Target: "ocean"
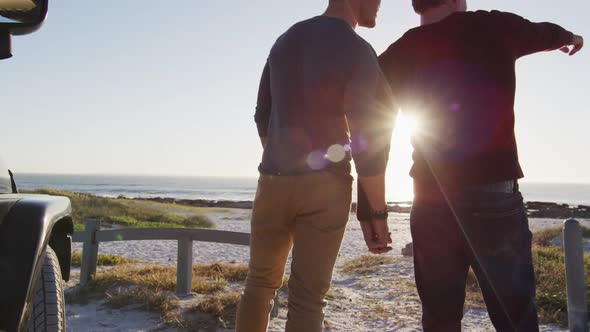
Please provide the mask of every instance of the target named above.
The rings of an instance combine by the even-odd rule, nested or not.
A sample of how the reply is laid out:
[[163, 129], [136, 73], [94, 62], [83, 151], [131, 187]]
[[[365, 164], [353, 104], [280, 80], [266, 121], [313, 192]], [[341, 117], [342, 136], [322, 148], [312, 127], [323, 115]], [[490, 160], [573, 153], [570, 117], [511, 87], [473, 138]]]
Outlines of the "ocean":
[[[15, 178], [20, 189], [27, 190], [47, 188], [92, 194], [101, 196], [114, 197], [122, 196], [133, 198], [169, 197], [183, 199], [195, 199], [241, 201], [252, 201], [256, 190], [257, 178], [190, 177], [168, 176], [81, 175], [20, 174], [15, 174]], [[571, 205], [590, 205], [590, 184], [573, 184], [521, 182], [521, 190], [526, 201], [537, 201], [563, 203]], [[411, 196], [400, 199], [399, 195], [397, 201], [403, 200], [407, 201], [412, 200]], [[352, 194], [356, 197], [356, 191]]]

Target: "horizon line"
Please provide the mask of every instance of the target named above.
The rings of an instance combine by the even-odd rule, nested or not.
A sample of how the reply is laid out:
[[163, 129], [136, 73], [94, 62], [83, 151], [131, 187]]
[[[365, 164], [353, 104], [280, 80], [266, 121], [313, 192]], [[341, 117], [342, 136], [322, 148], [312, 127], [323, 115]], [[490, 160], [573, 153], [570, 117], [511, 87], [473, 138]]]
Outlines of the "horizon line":
[[13, 171], [14, 176], [23, 175], [38, 175], [61, 176], [114, 176], [118, 177], [129, 176], [154, 177], [192, 177], [199, 178], [197, 177], [206, 178], [257, 178], [259, 175], [253, 175], [249, 176], [245, 175], [206, 175], [184, 174], [170, 174], [156, 173], [152, 174], [144, 173], [90, 173], [72, 173], [50, 172], [29, 172], [31, 171], [17, 172]]
[[[256, 179], [259, 175], [211, 175], [179, 174], [155, 174], [109, 173], [65, 173], [43, 172], [14, 172], [16, 178], [19, 174], [24, 175], [29, 175], [62, 176], [103, 176], [126, 177], [178, 177], [201, 178], [220, 178], [251, 179]], [[586, 182], [563, 181], [547, 180], [538, 180], [536, 179], [528, 180], [524, 178], [519, 180], [519, 182], [524, 183], [560, 184], [583, 185], [590, 185], [590, 181]]]

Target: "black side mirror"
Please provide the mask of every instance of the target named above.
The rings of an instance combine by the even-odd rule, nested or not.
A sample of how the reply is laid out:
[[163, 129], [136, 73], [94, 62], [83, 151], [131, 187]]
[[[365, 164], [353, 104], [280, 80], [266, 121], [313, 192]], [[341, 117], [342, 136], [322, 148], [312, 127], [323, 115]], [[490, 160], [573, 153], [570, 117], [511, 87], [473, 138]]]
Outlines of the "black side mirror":
[[39, 29], [47, 14], [48, 6], [48, 0], [11, 0], [7, 1], [0, 1], [0, 60], [12, 57], [11, 42], [11, 35], [22, 35], [31, 33]]
[[12, 188], [12, 192], [15, 194], [19, 193], [18, 192], [18, 189], [15, 181], [13, 173], [9, 170], [8, 171], [10, 178]]

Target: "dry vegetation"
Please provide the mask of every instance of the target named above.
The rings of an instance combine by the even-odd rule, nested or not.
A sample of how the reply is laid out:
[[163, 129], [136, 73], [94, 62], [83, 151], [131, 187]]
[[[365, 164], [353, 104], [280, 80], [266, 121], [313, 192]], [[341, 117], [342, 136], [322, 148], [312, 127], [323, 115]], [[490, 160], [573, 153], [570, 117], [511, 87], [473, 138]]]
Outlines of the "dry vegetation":
[[216, 319], [223, 328], [229, 328], [234, 327], [235, 318], [236, 318], [237, 307], [240, 297], [240, 292], [233, 292], [228, 294], [223, 294], [212, 296], [208, 296], [205, 300], [198, 303], [193, 310], [210, 314], [216, 318]]
[[[144, 309], [160, 313], [164, 321], [171, 325], [193, 329], [214, 325], [225, 328], [233, 328], [239, 295], [236, 291], [245, 280], [248, 270], [248, 266], [222, 263], [194, 265], [192, 291], [200, 295], [199, 301], [188, 308], [180, 308], [174, 293], [176, 286], [176, 271], [174, 267], [142, 264], [116, 256], [100, 255], [98, 264], [115, 266], [108, 270], [100, 271], [95, 278], [84, 290], [68, 296], [68, 302], [83, 302], [91, 298], [104, 298], [107, 305], [118, 308], [134, 305]], [[533, 243], [533, 257], [537, 283], [537, 303], [540, 317], [543, 322], [565, 325], [567, 317], [567, 308], [564, 259], [562, 248], [552, 244], [554, 239], [560, 235], [560, 229], [549, 229], [534, 234]], [[371, 255], [358, 257], [347, 262], [340, 267], [340, 271], [345, 274], [371, 275], [377, 272], [384, 265], [400, 263], [404, 258]], [[470, 270], [467, 281], [466, 294], [467, 306], [474, 308], [486, 308], [474, 273]], [[376, 302], [371, 305], [366, 317], [387, 319], [393, 310], [383, 303]], [[415, 283], [400, 279], [395, 285], [391, 285], [391, 290], [416, 293]], [[585, 254], [586, 279], [590, 282], [590, 255]], [[338, 294], [330, 291], [327, 295], [328, 301], [338, 301]], [[281, 292], [285, 295], [289, 279], [285, 278]], [[282, 307], [288, 306], [286, 300], [280, 300], [278, 304]], [[79, 261], [79, 254], [74, 254], [74, 261]], [[408, 285], [404, 289], [402, 283]], [[589, 235], [586, 228], [585, 235]]]
[[[185, 320], [185, 314], [179, 311], [179, 302], [174, 293], [176, 286], [176, 267], [145, 264], [122, 264], [107, 270], [99, 271], [93, 280], [84, 288], [66, 295], [67, 303], [85, 303], [92, 299], [105, 299], [105, 304], [110, 307], [117, 308], [132, 306], [159, 313], [164, 321], [171, 325], [188, 328], [193, 328], [211, 325], [211, 319], [194, 320], [191, 316]], [[193, 265], [192, 291], [205, 297], [189, 311], [198, 311], [212, 315], [219, 326], [231, 326], [235, 318], [236, 305], [239, 299], [239, 294], [229, 289], [229, 283], [242, 283], [245, 279], [249, 268], [244, 265], [216, 263]], [[115, 259], [117, 263], [124, 259]]]
[[391, 264], [395, 263], [399, 261], [399, 259], [394, 257], [388, 256], [365, 255], [360, 257], [350, 260], [344, 263], [340, 269], [342, 273], [349, 274], [370, 274], [376, 272], [379, 268], [381, 266], [385, 264]]
[[55, 195], [68, 197], [72, 204], [72, 208], [75, 230], [80, 231], [84, 229], [83, 221], [90, 218], [101, 220], [103, 223], [125, 227], [142, 228], [172, 227], [177, 228], [212, 228], [216, 225], [207, 217], [199, 214], [187, 215], [183, 215], [162, 212], [160, 208], [126, 199], [118, 199], [95, 196], [96, 195], [78, 193], [48, 189], [40, 189], [32, 193]]
[[[554, 244], [561, 234], [561, 227], [539, 231], [533, 235], [533, 260], [536, 277], [537, 293], [536, 300], [541, 321], [566, 326], [567, 322], [567, 300], [565, 267], [563, 250], [558, 246]], [[399, 259], [385, 256], [363, 256], [346, 262], [341, 268], [342, 273], [365, 275], [375, 273], [382, 265], [396, 263]], [[466, 293], [466, 302], [469, 307], [485, 309], [485, 304], [475, 275], [470, 268], [467, 280]], [[590, 254], [586, 254], [584, 260], [587, 284], [587, 291], [590, 295]], [[590, 228], [583, 228], [584, 237], [590, 237]], [[415, 285], [413, 282], [409, 287], [412, 292], [416, 292]], [[399, 291], [401, 284], [396, 284], [391, 288]], [[368, 314], [376, 317], [379, 310]], [[590, 313], [590, 296], [587, 307]]]
[[[103, 254], [99, 254], [97, 264], [99, 266], [114, 266], [128, 264], [136, 263], [137, 261], [129, 258], [113, 255]], [[82, 256], [80, 252], [72, 252], [72, 267], [81, 267]]]

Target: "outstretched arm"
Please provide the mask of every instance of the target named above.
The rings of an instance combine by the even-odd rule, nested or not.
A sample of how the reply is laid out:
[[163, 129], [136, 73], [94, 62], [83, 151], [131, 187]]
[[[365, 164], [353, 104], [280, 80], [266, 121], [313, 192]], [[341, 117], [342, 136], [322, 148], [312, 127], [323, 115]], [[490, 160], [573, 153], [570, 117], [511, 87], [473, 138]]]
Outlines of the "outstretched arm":
[[573, 55], [583, 46], [583, 39], [569, 31], [556, 24], [546, 22], [536, 23], [530, 21], [520, 16], [510, 13], [495, 11], [491, 12], [494, 26], [502, 37], [506, 46], [512, 50], [515, 59], [519, 58], [523, 56], [539, 52], [561, 49], [567, 46], [574, 46]]

